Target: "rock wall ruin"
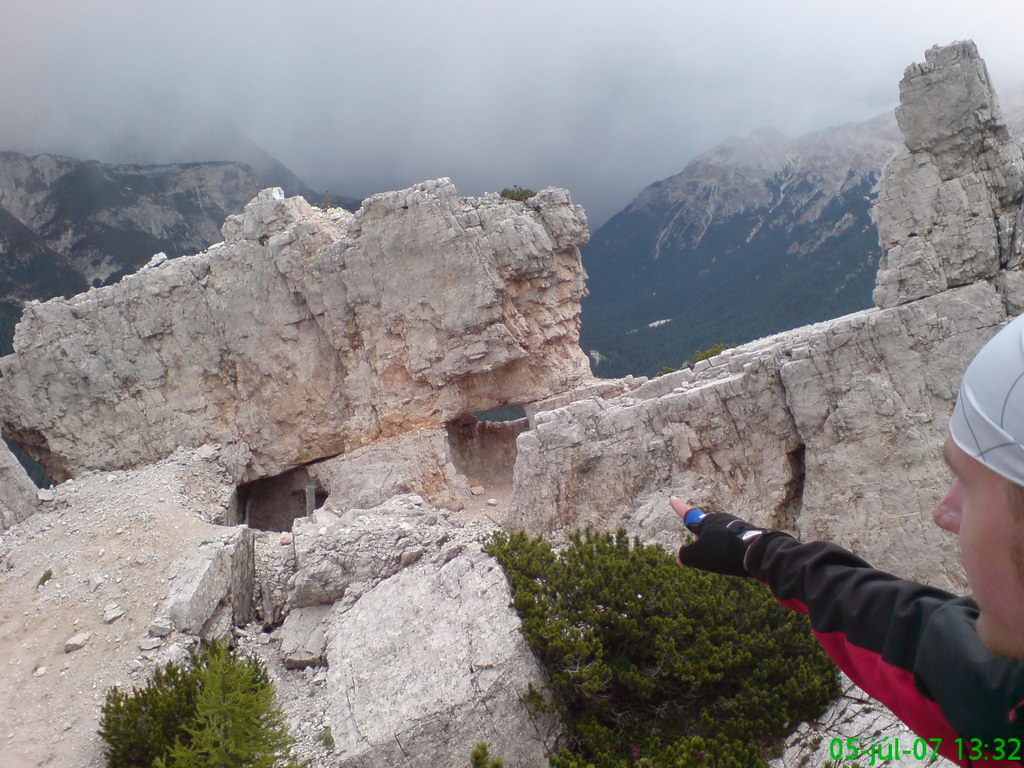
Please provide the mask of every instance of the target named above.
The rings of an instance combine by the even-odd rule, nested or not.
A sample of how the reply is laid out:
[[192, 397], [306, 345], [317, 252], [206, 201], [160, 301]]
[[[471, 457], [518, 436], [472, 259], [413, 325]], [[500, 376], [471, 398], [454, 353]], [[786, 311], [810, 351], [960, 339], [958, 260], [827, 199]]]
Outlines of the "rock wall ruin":
[[0, 360], [0, 428], [38, 458], [58, 480], [89, 470], [134, 467], [158, 460], [179, 447], [216, 443], [241, 483], [420, 428], [438, 427], [455, 418], [511, 402], [531, 402], [589, 380], [589, 366], [578, 346], [579, 303], [585, 289], [578, 247], [587, 237], [585, 216], [563, 190], [545, 189], [525, 204], [497, 198], [461, 199], [448, 179], [370, 197], [358, 213], [313, 209], [299, 198], [284, 199], [280, 190], [266, 190], [223, 226], [224, 244], [132, 275], [113, 286], [28, 307], [16, 333], [14, 353]]

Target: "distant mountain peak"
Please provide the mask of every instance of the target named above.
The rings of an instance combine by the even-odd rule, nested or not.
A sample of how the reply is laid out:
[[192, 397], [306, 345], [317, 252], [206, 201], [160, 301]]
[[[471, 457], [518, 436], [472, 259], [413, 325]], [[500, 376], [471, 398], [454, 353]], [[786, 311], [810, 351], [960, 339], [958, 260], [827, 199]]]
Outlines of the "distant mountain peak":
[[681, 172], [648, 186], [629, 206], [596, 232], [583, 250], [591, 294], [584, 304], [582, 337], [587, 350], [595, 349], [610, 361], [597, 367], [599, 375], [643, 374], [680, 363], [694, 351], [722, 342], [734, 343], [868, 306], [880, 253], [869, 210], [882, 166], [900, 149], [902, 140], [890, 113], [868, 121], [838, 125], [794, 139], [773, 128], [760, 128], [744, 138], [733, 137], [694, 158]]

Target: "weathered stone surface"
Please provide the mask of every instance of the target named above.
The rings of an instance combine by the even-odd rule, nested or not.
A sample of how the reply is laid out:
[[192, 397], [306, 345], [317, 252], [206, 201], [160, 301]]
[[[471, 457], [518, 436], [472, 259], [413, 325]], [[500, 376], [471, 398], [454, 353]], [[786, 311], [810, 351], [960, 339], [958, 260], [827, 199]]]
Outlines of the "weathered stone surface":
[[69, 653], [80, 650], [86, 646], [92, 637], [92, 633], [88, 632], [80, 632], [67, 639], [64, 644], [63, 649], [65, 653]]
[[181, 566], [171, 586], [163, 613], [178, 630], [194, 634], [202, 634], [205, 627], [222, 603], [231, 606], [227, 613], [229, 624], [233, 613], [242, 621], [251, 617], [251, 606], [253, 595], [253, 531], [241, 525], [223, 535], [220, 539], [204, 544]]
[[31, 516], [39, 507], [38, 490], [4, 442], [0, 440], [0, 532]]
[[607, 401], [590, 399], [537, 416], [537, 427], [520, 438], [513, 499], [517, 524], [530, 530], [567, 531], [586, 525], [607, 528], [623, 524], [645, 539], [676, 545], [683, 533], [666, 503], [670, 492], [715, 509], [732, 511], [761, 524], [785, 528], [806, 539], [826, 538], [852, 549], [878, 566], [907, 577], [958, 588], [963, 586], [954, 539], [933, 526], [929, 512], [949, 481], [939, 454], [961, 373], [978, 348], [1006, 321], [1002, 298], [984, 281], [888, 310], [870, 310], [775, 336], [725, 352], [698, 372], [685, 371], [660, 378], [678, 383], [670, 394], [659, 394], [666, 384], [660, 379], [625, 396]]
[[0, 423], [60, 479], [88, 469], [127, 467], [157, 460], [180, 446], [233, 445], [239, 481], [263, 477], [420, 427], [437, 428], [455, 417], [511, 402], [531, 402], [589, 379], [589, 365], [578, 346], [579, 302], [585, 290], [578, 248], [587, 238], [585, 215], [561, 190], [547, 189], [524, 204], [497, 198], [461, 199], [448, 179], [370, 197], [357, 214], [313, 209], [298, 197], [285, 200], [279, 190], [264, 190], [237, 216], [224, 223], [225, 244], [127, 277], [118, 284], [69, 299], [30, 305], [16, 331], [13, 354], [0, 359]]
[[510, 591], [501, 567], [478, 549], [469, 548], [443, 564], [424, 561], [385, 580], [351, 604], [339, 606], [332, 619], [327, 653], [330, 725], [339, 765], [348, 768], [408, 764], [439, 768], [466, 763], [467, 746], [483, 741], [510, 766], [528, 768], [544, 764], [559, 729], [550, 715], [532, 721], [520, 698], [530, 684], [543, 686], [542, 672], [520, 633], [518, 619], [510, 605]]
[[325, 664], [326, 635], [327, 622], [333, 605], [318, 605], [294, 609], [286, 618], [281, 628], [281, 640], [280, 651], [285, 667], [293, 669], [299, 669], [311, 666], [321, 666]]
[[159, 616], [152, 621], [148, 629], [148, 635], [155, 637], [165, 637], [170, 634], [173, 629], [173, 625], [169, 618], [165, 616]]
[[967, 41], [927, 50], [925, 63], [908, 66], [900, 86], [900, 107], [895, 111], [907, 149], [886, 167], [873, 216], [878, 227], [883, 253], [873, 300], [878, 307], [889, 307], [981, 279], [993, 278], [1001, 268], [1019, 266], [1021, 255], [1020, 236], [1014, 235], [1021, 212], [1021, 199], [1024, 194], [1024, 161], [1007, 128], [985, 66], [973, 42]]
[[110, 601], [104, 608], [102, 619], [105, 624], [110, 624], [116, 621], [124, 615], [125, 611], [114, 601]]
[[392, 576], [420, 560], [450, 559], [470, 542], [486, 536], [485, 530], [477, 526], [458, 527], [450, 523], [435, 509], [414, 494], [396, 497], [370, 510], [351, 510], [338, 516], [335, 522], [324, 525], [311, 518], [297, 520], [293, 529], [296, 564], [296, 571], [290, 582], [289, 606], [298, 607], [332, 603], [344, 596], [351, 585], [358, 584], [362, 590]]
[[285, 534], [257, 531], [254, 548], [255, 556], [255, 591], [254, 601], [258, 617], [266, 624], [279, 625], [285, 616], [290, 580], [295, 571], [295, 550], [290, 537], [286, 544], [280, 540]]
[[396, 495], [412, 493], [420, 496], [437, 506], [455, 510], [461, 509], [469, 492], [467, 480], [452, 464], [445, 429], [416, 429], [406, 434], [381, 440], [330, 459], [310, 465], [306, 468], [322, 485], [328, 494], [331, 505], [337, 509], [369, 509]]
[[229, 582], [230, 623], [237, 626], [248, 624], [254, 617], [254, 574], [255, 570], [254, 559], [254, 548], [255, 532], [250, 528], [240, 525], [225, 540], [226, 553], [230, 564]]

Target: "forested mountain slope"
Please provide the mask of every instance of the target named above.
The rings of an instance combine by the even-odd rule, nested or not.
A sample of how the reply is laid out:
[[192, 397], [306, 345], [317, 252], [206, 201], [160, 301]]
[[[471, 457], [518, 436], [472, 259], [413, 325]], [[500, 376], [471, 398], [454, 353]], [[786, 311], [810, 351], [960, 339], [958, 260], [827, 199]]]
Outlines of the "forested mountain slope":
[[722, 342], [735, 343], [869, 306], [880, 252], [870, 210], [881, 169], [900, 145], [894, 118], [888, 115], [863, 123], [846, 124], [795, 139], [765, 128], [744, 139], [733, 138], [693, 160], [681, 173], [649, 186], [630, 205], [597, 231], [583, 251], [591, 295], [584, 303], [582, 342], [598, 375], [651, 374], [663, 366], [678, 366], [695, 350]]

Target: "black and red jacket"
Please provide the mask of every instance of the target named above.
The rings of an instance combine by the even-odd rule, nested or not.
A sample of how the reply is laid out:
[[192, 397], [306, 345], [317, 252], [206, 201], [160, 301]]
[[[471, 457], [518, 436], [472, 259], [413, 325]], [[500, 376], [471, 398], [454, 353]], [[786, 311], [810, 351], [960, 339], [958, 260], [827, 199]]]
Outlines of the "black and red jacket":
[[768, 584], [777, 600], [786, 606], [809, 616], [815, 635], [826, 652], [859, 687], [884, 704], [922, 739], [942, 739], [938, 752], [960, 766], [1024, 765], [1024, 662], [992, 654], [982, 645], [974, 628], [979, 611], [975, 601], [902, 579], [874, 568], [845, 549], [823, 542], [802, 543], [782, 533], [763, 534], [752, 544], [745, 563], [752, 576]]

